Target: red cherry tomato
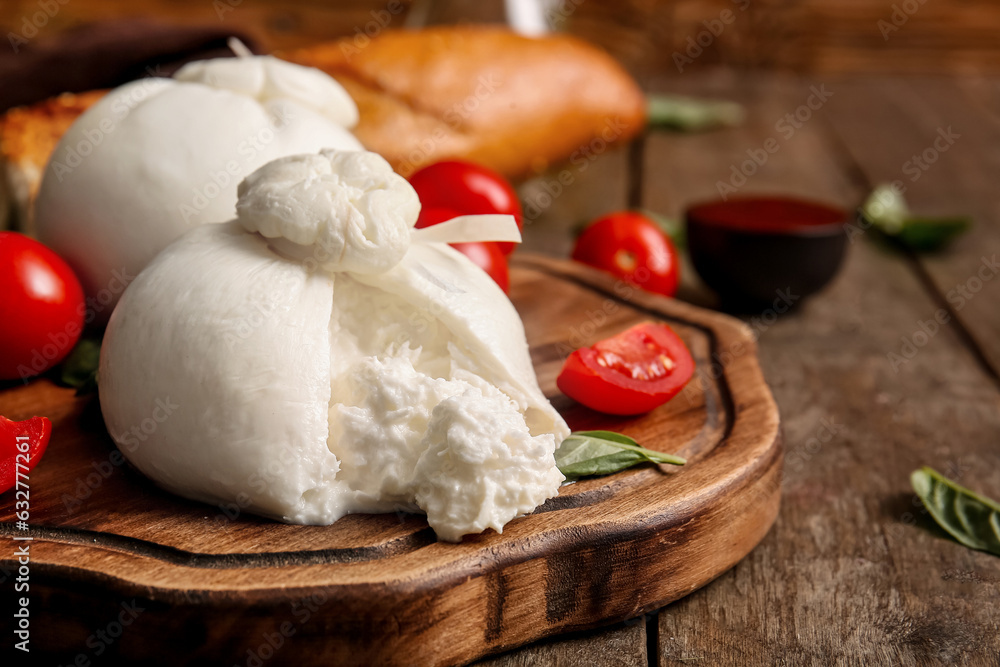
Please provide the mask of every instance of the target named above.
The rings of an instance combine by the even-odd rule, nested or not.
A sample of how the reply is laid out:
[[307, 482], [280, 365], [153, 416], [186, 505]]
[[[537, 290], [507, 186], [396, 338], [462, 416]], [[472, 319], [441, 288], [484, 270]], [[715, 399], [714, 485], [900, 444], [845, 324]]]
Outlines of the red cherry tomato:
[[665, 324], [645, 322], [590, 347], [576, 350], [567, 359], [557, 379], [557, 385], [563, 393], [586, 406], [605, 413], [620, 415], [633, 415], [647, 412], [673, 398], [687, 383], [693, 375], [694, 361], [682, 340]]
[[679, 280], [680, 260], [677, 250], [667, 235], [648, 217], [636, 212], [625, 211], [610, 214], [599, 219], [586, 228], [577, 241], [571, 256], [575, 260], [607, 272], [645, 290], [672, 297], [676, 292]]
[[506, 294], [509, 290], [509, 270], [506, 258], [499, 248], [497, 243], [489, 242], [470, 242], [449, 244], [454, 248], [467, 256], [478, 266], [489, 274]]
[[83, 291], [74, 273], [58, 255], [37, 241], [15, 232], [0, 232], [0, 358], [0, 379], [26, 378], [45, 371], [61, 361], [73, 348], [82, 332], [85, 310]]
[[[444, 208], [454, 211], [460, 215], [483, 214], [505, 214], [515, 216], [519, 229], [524, 227], [521, 204], [512, 186], [498, 173], [486, 167], [468, 161], [450, 160], [434, 163], [419, 170], [410, 177], [410, 183], [416, 191], [423, 207], [430, 209]], [[512, 253], [516, 244], [505, 242], [497, 244], [505, 255]]]
[[[469, 257], [475, 264], [487, 272], [506, 294], [509, 290], [509, 271], [506, 258], [499, 247], [500, 243], [488, 242], [470, 242], [466, 243], [455, 243], [450, 245]], [[415, 227], [424, 228], [462, 215], [454, 210], [444, 208], [422, 208]]]
[[34, 468], [44, 453], [50, 438], [52, 425], [50, 420], [44, 417], [34, 417], [26, 421], [16, 422], [0, 416], [0, 494], [14, 487], [19, 478], [24, 480], [30, 470]]
[[445, 207], [434, 207], [422, 205], [415, 227], [419, 229], [425, 228], [464, 215], [455, 210]]

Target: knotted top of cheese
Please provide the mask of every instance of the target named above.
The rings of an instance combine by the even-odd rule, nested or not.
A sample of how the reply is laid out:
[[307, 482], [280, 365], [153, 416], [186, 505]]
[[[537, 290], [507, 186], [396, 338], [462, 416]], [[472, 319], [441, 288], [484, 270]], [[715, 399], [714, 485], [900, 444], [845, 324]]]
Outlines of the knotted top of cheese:
[[272, 246], [281, 253], [303, 260], [311, 258], [326, 271], [347, 271], [363, 274], [383, 273], [399, 263], [409, 247], [410, 233], [421, 208], [417, 194], [405, 179], [395, 173], [385, 159], [373, 152], [324, 150], [317, 154], [291, 156], [271, 162], [247, 177], [238, 188], [237, 217], [243, 228], [273, 240]]
[[254, 98], [263, 103], [272, 100], [288, 99], [317, 112], [343, 127], [350, 128], [357, 124], [359, 116], [356, 104], [343, 87], [328, 75], [317, 69], [298, 65], [270, 56], [251, 56], [238, 58], [220, 58], [189, 63], [174, 74], [173, 78], [178, 81], [204, 84], [213, 88], [227, 90]]
[[425, 229], [413, 229], [421, 208], [418, 196], [408, 181], [395, 173], [385, 159], [374, 152], [327, 150], [318, 153], [290, 156], [270, 162], [247, 177], [238, 187], [237, 215], [241, 227], [269, 239], [272, 248], [284, 256], [312, 264], [328, 272], [346, 271], [361, 274], [385, 273], [399, 263], [412, 243], [455, 243], [481, 241], [521, 241], [514, 217], [505, 215], [475, 215], [461, 216]]

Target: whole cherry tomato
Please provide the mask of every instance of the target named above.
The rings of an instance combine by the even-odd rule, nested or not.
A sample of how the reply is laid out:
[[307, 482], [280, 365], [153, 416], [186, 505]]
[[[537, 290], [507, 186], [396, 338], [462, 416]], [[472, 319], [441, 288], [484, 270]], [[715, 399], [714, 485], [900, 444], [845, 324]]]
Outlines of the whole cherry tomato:
[[676, 292], [679, 281], [680, 259], [675, 246], [666, 234], [648, 217], [638, 212], [624, 211], [607, 215], [597, 220], [587, 227], [578, 239], [571, 255], [572, 259], [605, 271], [634, 285], [648, 291], [672, 297]]
[[620, 415], [641, 414], [665, 403], [679, 393], [693, 375], [694, 361], [683, 341], [666, 325], [661, 323], [643, 322], [611, 338], [601, 341], [590, 347], [576, 350], [567, 359], [557, 379], [557, 385], [563, 393], [586, 406], [605, 413]]
[[[489, 274], [506, 294], [509, 289], [509, 271], [506, 258], [500, 249], [498, 243], [490, 242], [467, 242], [449, 244], [467, 256], [478, 266]], [[423, 228], [458, 217], [463, 214], [444, 208], [422, 208], [420, 217], [416, 224], [416, 228]]]
[[16, 232], [0, 232], [0, 349], [0, 379], [26, 378], [45, 371], [61, 361], [73, 348], [82, 332], [85, 310], [83, 291], [75, 274], [59, 256], [39, 242]]
[[418, 229], [429, 227], [452, 219], [460, 216], [464, 214], [447, 207], [437, 207], [427, 206], [422, 204], [420, 213], [415, 226]]
[[[429, 165], [415, 172], [410, 178], [410, 183], [416, 191], [424, 209], [448, 209], [460, 215], [483, 214], [505, 214], [514, 216], [519, 228], [523, 228], [523, 216], [520, 202], [512, 186], [497, 172], [476, 163], [459, 160], [448, 160]], [[516, 244], [505, 242], [497, 244], [505, 255], [512, 253]], [[427, 226], [418, 219], [417, 227]]]
[[449, 244], [454, 248], [467, 256], [478, 266], [489, 274], [506, 294], [509, 290], [509, 270], [506, 258], [499, 248], [497, 243], [489, 242], [468, 242]]

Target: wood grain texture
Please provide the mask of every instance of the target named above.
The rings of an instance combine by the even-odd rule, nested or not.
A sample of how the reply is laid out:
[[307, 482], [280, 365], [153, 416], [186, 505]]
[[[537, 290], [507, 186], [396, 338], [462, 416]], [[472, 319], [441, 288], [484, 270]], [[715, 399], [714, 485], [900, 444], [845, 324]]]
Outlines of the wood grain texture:
[[[558, 3], [554, 15], [565, 30], [603, 46], [643, 81], [650, 75], [679, 71], [675, 57], [693, 54], [692, 62], [683, 66], [684, 71], [701, 71], [719, 65], [738, 68], [758, 67], [805, 72], [871, 73], [876, 72], [1000, 72], [1000, 44], [995, 38], [1000, 25], [1000, 7], [991, 0], [947, 0], [900, 2], [881, 0], [691, 0], [568, 0]], [[57, 12], [37, 29], [38, 39], [85, 22], [143, 15], [182, 25], [222, 25], [254, 35], [267, 50], [297, 48], [343, 36], [361, 35], [404, 25], [412, 0], [144, 0], [140, 9], [130, 0], [75, 0], [60, 4]], [[20, 35], [40, 9], [37, 0], [6, 0], [0, 6], [0, 30]], [[893, 13], [895, 5], [917, 10]], [[718, 24], [726, 11], [728, 23]]]
[[[411, 664], [416, 650], [421, 664], [452, 664], [511, 648], [541, 637], [631, 618], [691, 592], [730, 568], [762, 539], [777, 512], [781, 465], [777, 412], [757, 365], [748, 331], [730, 318], [645, 294], [581, 267], [527, 255], [517, 262], [512, 296], [524, 319], [540, 384], [574, 428], [608, 427], [631, 435], [650, 447], [682, 453], [691, 463], [679, 472], [650, 467], [572, 484], [532, 515], [508, 524], [503, 534], [473, 535], [458, 545], [438, 543], [422, 518], [408, 515], [350, 516], [330, 527], [289, 526], [238, 514], [239, 507], [211, 507], [168, 496], [120, 462], [92, 412], [94, 406], [43, 380], [0, 394], [0, 413], [16, 418], [38, 413], [52, 416], [56, 434], [43, 465], [32, 474], [32, 605], [44, 620], [34, 644], [62, 658], [80, 649], [78, 630], [132, 598], [147, 609], [115, 646], [120, 656], [158, 664], [175, 664], [179, 651], [198, 660], [233, 660], [260, 645], [287, 619], [296, 638], [281, 647], [282, 660], [303, 664]], [[648, 318], [668, 320], [687, 341], [704, 377], [665, 407], [639, 418], [602, 417], [556, 394], [554, 380], [566, 353]], [[745, 345], [747, 353], [722, 365], [712, 359], [716, 350]], [[10, 536], [14, 530], [9, 510], [0, 517], [0, 533]]]
[[[937, 310], [940, 296], [931, 291], [913, 260], [862, 235], [851, 245], [846, 266], [831, 286], [794, 312], [758, 329], [762, 365], [782, 411], [786, 446], [782, 509], [774, 530], [750, 556], [709, 586], [659, 612], [659, 665], [997, 665], [1000, 654], [1000, 559], [959, 546], [934, 526], [909, 488], [909, 471], [927, 463], [995, 497], [1000, 486], [1000, 393], [958, 329], [945, 325], [898, 374], [887, 358]], [[905, 107], [885, 110], [886, 102], [860, 94], [850, 99], [850, 116], [839, 117], [851, 88], [830, 80], [831, 101], [782, 145], [741, 191], [789, 192], [854, 207], [868, 191], [867, 169], [880, 180], [924, 146], [914, 142], [911, 126], [933, 128], [935, 117], [903, 100], [922, 120], [908, 117]], [[717, 195], [714, 184], [776, 132], [774, 124], [801, 104], [816, 81], [763, 74], [734, 81], [730, 76], [677, 82], [685, 92], [735, 97], [748, 105], [749, 119], [743, 128], [696, 136], [655, 135], [647, 150], [647, 205], [671, 215], [696, 199]], [[941, 175], [953, 187], [938, 193], [939, 212], [988, 209], [995, 197], [979, 175], [964, 181]], [[985, 227], [947, 253], [925, 260], [929, 270], [994, 250], [995, 217], [983, 216], [977, 223]], [[987, 333], [995, 320], [997, 298], [983, 297], [981, 317], [971, 304], [962, 313], [971, 329]], [[997, 143], [983, 141], [971, 149], [982, 155], [950, 163], [953, 169], [972, 169], [995, 153]], [[864, 91], [908, 86], [882, 78], [854, 84]]]
[[969, 215], [974, 221], [972, 229], [944, 252], [910, 257], [915, 269], [940, 302], [926, 311], [930, 318], [943, 307], [979, 351], [987, 371], [1000, 379], [1000, 204], [993, 194], [1000, 169], [1000, 99], [1000, 81], [977, 78], [954, 79], [922, 77], [913, 79], [864, 81], [838, 81], [832, 84], [838, 91], [829, 108], [830, 118], [846, 150], [867, 183], [895, 182], [905, 189], [904, 195], [915, 213], [927, 216]]

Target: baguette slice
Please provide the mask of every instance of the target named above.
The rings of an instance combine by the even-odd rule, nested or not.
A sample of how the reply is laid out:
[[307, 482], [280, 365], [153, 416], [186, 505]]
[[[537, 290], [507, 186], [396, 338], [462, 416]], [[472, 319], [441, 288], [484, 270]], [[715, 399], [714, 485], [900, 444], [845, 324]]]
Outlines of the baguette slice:
[[337, 78], [358, 103], [361, 119], [354, 133], [367, 148], [381, 154], [405, 177], [421, 166], [450, 156], [478, 161], [515, 180], [545, 170], [553, 164], [599, 152], [632, 139], [645, 125], [645, 98], [635, 82], [612, 57], [584, 41], [563, 34], [531, 39], [502, 28], [482, 26], [459, 26], [383, 32], [366, 44], [354, 37], [279, 54], [286, 59], [318, 68]]

